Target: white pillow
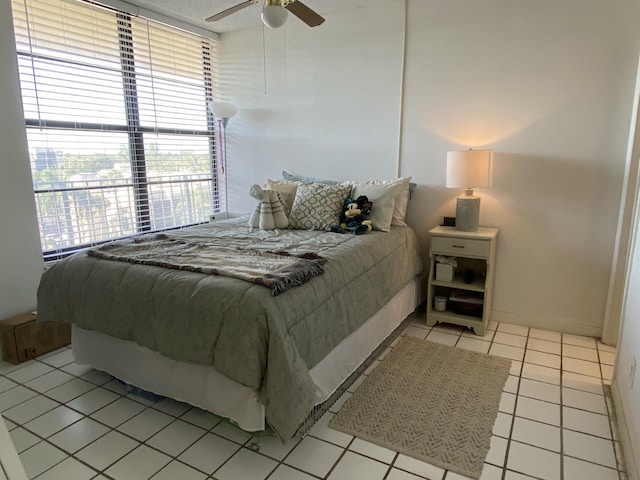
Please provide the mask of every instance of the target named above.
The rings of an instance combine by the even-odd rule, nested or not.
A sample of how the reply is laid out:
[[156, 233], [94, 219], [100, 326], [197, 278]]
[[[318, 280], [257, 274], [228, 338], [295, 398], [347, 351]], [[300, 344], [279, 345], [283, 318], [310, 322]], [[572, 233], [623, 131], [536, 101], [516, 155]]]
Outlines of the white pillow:
[[[394, 191], [394, 201], [392, 217], [390, 225], [399, 226], [406, 226], [405, 219], [409, 196], [409, 190], [411, 177], [404, 177], [399, 179], [387, 180], [353, 181], [343, 182], [343, 184], [350, 184], [353, 188], [352, 197], [354, 200], [360, 195], [364, 193], [358, 193], [358, 187], [370, 186], [387, 187]], [[373, 204], [372, 214], [376, 210], [377, 204], [371, 196], [365, 194]], [[377, 192], [378, 189], [373, 188], [372, 191]], [[380, 191], [387, 191], [385, 188]], [[386, 198], [383, 201], [388, 202]]]
[[349, 196], [351, 188], [349, 185], [331, 185], [312, 183], [302, 183], [298, 186], [289, 221], [291, 228], [305, 230], [330, 230], [331, 226], [338, 223], [345, 199]]
[[373, 203], [371, 213], [368, 217], [372, 222], [373, 229], [389, 233], [395, 209], [395, 198], [398, 192], [404, 185], [400, 182], [375, 183], [359, 182], [353, 184], [352, 189], [351, 198], [355, 201], [359, 196], [364, 195]]

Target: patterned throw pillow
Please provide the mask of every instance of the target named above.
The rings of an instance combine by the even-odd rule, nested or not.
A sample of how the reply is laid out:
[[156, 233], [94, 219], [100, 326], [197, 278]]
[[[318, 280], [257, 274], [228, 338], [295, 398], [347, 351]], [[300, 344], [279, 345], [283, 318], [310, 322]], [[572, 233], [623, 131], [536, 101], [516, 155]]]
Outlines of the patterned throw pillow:
[[344, 200], [349, 196], [351, 188], [349, 185], [330, 185], [311, 183], [309, 184], [302, 184], [298, 186], [290, 217], [290, 227], [295, 229], [308, 230], [330, 230], [331, 225], [339, 223], [339, 219], [343, 206]]

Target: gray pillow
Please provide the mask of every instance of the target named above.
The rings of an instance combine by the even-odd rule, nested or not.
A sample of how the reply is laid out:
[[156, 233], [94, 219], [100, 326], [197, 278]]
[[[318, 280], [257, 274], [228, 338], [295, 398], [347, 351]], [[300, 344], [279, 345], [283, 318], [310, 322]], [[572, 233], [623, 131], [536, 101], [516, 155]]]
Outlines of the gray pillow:
[[303, 182], [312, 183], [318, 183], [330, 185], [335, 185], [341, 182], [336, 181], [327, 179], [322, 179], [310, 177], [304, 177], [292, 174], [286, 171], [282, 171], [282, 176], [284, 180]]
[[338, 224], [344, 201], [349, 196], [351, 188], [349, 185], [328, 185], [316, 183], [303, 183], [298, 186], [296, 193], [289, 220], [291, 228], [305, 230], [321, 230], [325, 231], [330, 230], [332, 224]]

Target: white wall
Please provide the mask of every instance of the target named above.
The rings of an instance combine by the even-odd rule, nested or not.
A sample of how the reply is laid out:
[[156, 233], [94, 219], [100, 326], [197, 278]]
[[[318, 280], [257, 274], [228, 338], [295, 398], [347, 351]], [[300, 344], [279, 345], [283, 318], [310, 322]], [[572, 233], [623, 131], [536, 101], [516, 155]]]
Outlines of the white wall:
[[37, 227], [34, 197], [26, 143], [26, 136], [18, 83], [16, 55], [10, 2], [2, 1], [0, 5], [0, 83], [2, 90], [0, 97], [0, 175], [0, 223], [2, 230], [0, 245], [0, 319], [33, 310], [36, 306], [36, 290], [43, 267], [43, 263]]
[[[278, 174], [284, 168], [307, 174], [339, 178], [394, 178], [398, 161], [401, 175], [412, 175], [419, 187], [408, 217], [427, 253], [429, 232], [443, 214], [454, 215], [457, 191], [444, 188], [446, 151], [471, 147], [492, 148], [495, 152], [494, 186], [477, 192], [482, 196], [481, 224], [500, 227], [494, 307], [494, 319], [595, 336], [601, 332], [614, 244], [637, 60], [639, 32], [634, 23], [640, 9], [635, 0], [616, 0], [605, 4], [580, 0], [521, 2], [506, 0], [407, 0], [406, 70], [402, 120], [398, 117], [402, 75], [404, 2], [330, 16], [324, 25], [313, 30], [290, 20], [285, 33], [266, 31], [266, 95], [261, 28], [223, 35], [221, 53], [227, 77], [221, 79], [220, 90], [244, 109], [230, 126], [229, 161], [231, 211], [249, 211], [254, 205], [246, 193], [250, 184]], [[396, 151], [401, 137], [401, 156]]]
[[397, 1], [388, 5], [362, 9], [333, 16], [320, 27], [310, 28], [291, 15], [284, 28], [279, 30], [255, 28], [223, 35], [219, 56], [222, 60], [220, 87], [224, 99], [238, 103], [241, 111], [228, 124], [228, 163], [230, 212], [246, 213], [255, 207], [255, 200], [248, 196], [249, 186], [254, 183], [263, 184], [266, 178], [279, 178], [283, 169], [303, 174], [334, 179], [396, 178], [397, 172], [403, 41], [404, 2]]

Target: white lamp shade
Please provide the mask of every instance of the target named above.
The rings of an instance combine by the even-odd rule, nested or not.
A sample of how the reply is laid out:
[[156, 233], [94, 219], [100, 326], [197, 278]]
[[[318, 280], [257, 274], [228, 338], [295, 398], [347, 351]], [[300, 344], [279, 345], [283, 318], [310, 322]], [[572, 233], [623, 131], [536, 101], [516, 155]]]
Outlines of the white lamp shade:
[[231, 103], [223, 102], [219, 102], [209, 101], [208, 104], [209, 110], [213, 113], [216, 118], [227, 119], [231, 118], [236, 115], [238, 111], [238, 107]]
[[279, 5], [265, 5], [262, 12], [261, 17], [264, 24], [272, 29], [276, 29], [282, 27], [285, 23], [287, 19], [288, 15], [287, 9]]
[[446, 187], [451, 188], [479, 188], [491, 186], [492, 178], [492, 166], [493, 154], [492, 150], [473, 150], [469, 149], [464, 151], [451, 151], [447, 153]]

